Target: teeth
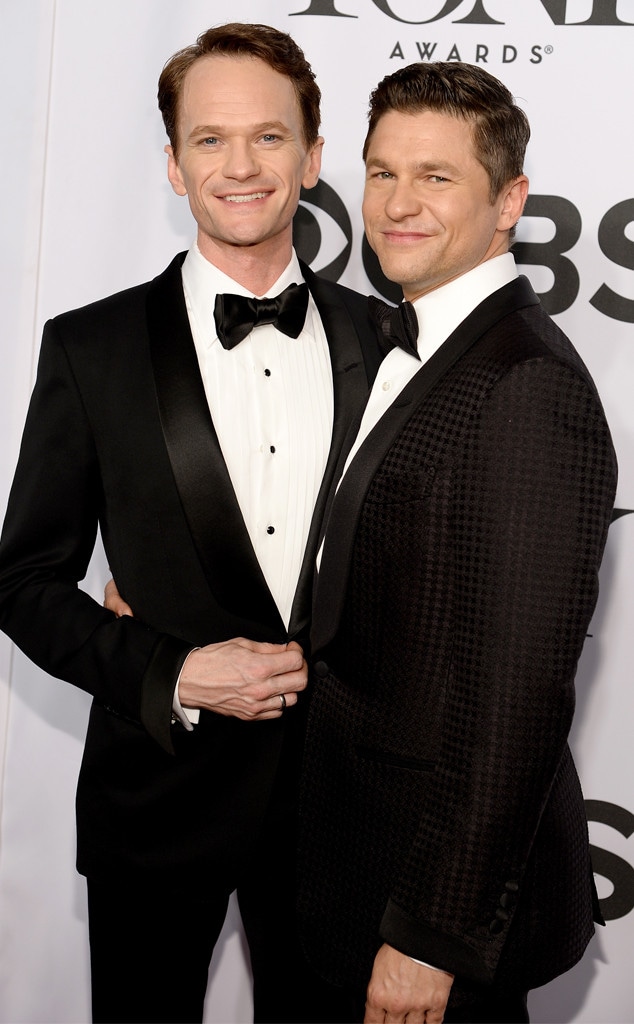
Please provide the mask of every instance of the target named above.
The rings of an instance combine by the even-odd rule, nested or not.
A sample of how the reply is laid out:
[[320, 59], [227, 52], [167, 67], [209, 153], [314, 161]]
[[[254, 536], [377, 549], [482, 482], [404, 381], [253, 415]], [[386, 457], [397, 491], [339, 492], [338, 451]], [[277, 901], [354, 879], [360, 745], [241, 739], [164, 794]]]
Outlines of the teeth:
[[224, 197], [225, 201], [237, 203], [242, 203], [252, 201], [256, 199], [260, 199], [266, 196], [266, 192], [258, 192], [247, 195], [228, 195]]

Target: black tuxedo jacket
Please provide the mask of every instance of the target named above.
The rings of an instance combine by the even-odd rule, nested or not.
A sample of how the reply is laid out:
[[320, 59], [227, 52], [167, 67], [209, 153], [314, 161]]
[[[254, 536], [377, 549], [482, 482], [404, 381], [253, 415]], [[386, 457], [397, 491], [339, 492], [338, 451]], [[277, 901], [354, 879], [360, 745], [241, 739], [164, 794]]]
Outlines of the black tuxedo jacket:
[[[332, 445], [287, 633], [261, 571], [240, 512], [209, 413], [187, 316], [181, 280], [182, 254], [155, 280], [53, 319], [45, 327], [39, 367], [0, 547], [0, 626], [41, 668], [90, 692], [94, 697], [78, 789], [78, 867], [92, 876], [169, 874], [172, 884], [185, 872], [188, 883], [209, 878], [210, 868], [235, 870], [263, 815], [285, 737], [297, 716], [292, 712], [275, 722], [249, 723], [204, 712], [193, 734], [170, 724], [173, 689], [181, 664], [191, 648], [239, 636], [275, 642], [307, 637], [315, 546], [328, 485], [350, 420], [365, 397], [377, 358], [364, 297], [318, 278], [302, 267], [322, 319], [330, 347], [334, 390], [334, 423]], [[98, 525], [113, 575], [136, 617], [117, 620], [78, 588], [91, 555]]]
[[303, 781], [300, 871], [302, 930], [309, 956], [334, 983], [366, 985], [380, 942], [456, 974], [452, 1003], [472, 999], [479, 985], [526, 989], [546, 982], [579, 959], [592, 933], [593, 893], [584, 805], [567, 741], [574, 705], [574, 674], [597, 595], [597, 575], [610, 519], [616, 480], [616, 462], [602, 408], [592, 381], [569, 341], [545, 314], [526, 279], [519, 278], [482, 302], [416, 375], [367, 438], [351, 464], [332, 505], [316, 591], [312, 642], [317, 682], [311, 701]]

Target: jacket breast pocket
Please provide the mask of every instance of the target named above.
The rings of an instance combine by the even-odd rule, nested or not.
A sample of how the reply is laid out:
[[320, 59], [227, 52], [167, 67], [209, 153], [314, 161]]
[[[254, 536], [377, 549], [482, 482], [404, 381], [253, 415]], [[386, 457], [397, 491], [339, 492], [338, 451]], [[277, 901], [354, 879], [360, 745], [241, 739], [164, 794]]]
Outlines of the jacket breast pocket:
[[404, 471], [400, 471], [393, 467], [385, 466], [376, 475], [366, 497], [366, 504], [375, 506], [379, 505], [384, 506], [409, 504], [425, 500], [431, 493], [436, 475], [436, 466], [420, 466]]

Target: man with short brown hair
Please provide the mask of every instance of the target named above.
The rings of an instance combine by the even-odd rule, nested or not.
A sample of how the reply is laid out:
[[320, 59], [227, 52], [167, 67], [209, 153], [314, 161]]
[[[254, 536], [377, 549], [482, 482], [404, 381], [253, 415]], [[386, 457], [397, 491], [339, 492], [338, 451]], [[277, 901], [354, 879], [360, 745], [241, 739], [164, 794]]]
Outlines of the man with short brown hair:
[[[46, 324], [38, 373], [0, 548], [0, 626], [38, 665], [94, 695], [77, 795], [78, 867], [88, 880], [94, 1021], [201, 1021], [209, 962], [232, 891], [236, 888], [251, 958], [256, 1021], [323, 1021], [330, 1008], [301, 954], [295, 927], [295, 817], [303, 712], [297, 701], [307, 683], [302, 648], [306, 640], [316, 543], [326, 492], [348, 424], [366, 395], [376, 353], [365, 300], [347, 289], [316, 278], [292, 249], [292, 221], [302, 188], [315, 186], [320, 172], [319, 91], [302, 52], [288, 35], [266, 26], [236, 24], [210, 30], [169, 62], [161, 75], [160, 100], [168, 133], [168, 176], [176, 194], [187, 197], [197, 225], [197, 241], [153, 281], [57, 318]], [[85, 574], [98, 526], [120, 592], [136, 613], [117, 618], [76, 588]]]

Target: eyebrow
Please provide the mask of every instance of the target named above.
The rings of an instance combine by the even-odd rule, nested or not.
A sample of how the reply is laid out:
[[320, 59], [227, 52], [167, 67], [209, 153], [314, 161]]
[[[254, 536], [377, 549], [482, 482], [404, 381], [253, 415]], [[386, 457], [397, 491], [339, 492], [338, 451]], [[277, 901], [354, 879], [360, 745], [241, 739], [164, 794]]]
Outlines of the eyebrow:
[[[249, 130], [255, 134], [260, 133], [265, 133], [274, 130], [281, 132], [288, 133], [291, 131], [284, 122], [277, 120], [273, 120], [256, 124], [249, 126]], [[207, 124], [197, 126], [192, 129], [188, 136], [190, 139], [197, 136], [206, 135], [212, 136], [221, 135], [227, 130], [225, 126], [219, 125]]]
[[[438, 173], [442, 171], [446, 172], [453, 176], [463, 173], [453, 164], [438, 158], [437, 160], [425, 160], [417, 161], [410, 165], [411, 170], [418, 174], [431, 172]], [[382, 159], [379, 157], [375, 157], [367, 161], [366, 168], [371, 169], [379, 167], [389, 169], [392, 164], [390, 159]]]

